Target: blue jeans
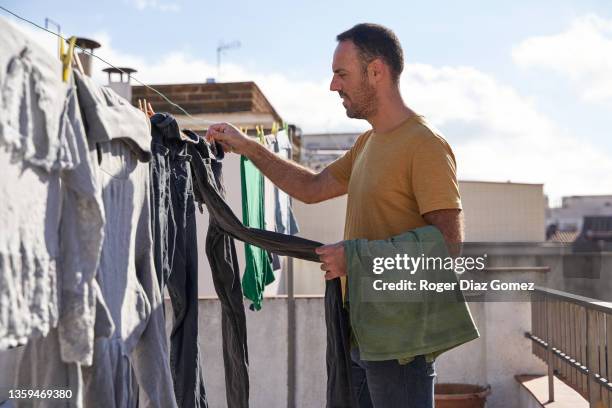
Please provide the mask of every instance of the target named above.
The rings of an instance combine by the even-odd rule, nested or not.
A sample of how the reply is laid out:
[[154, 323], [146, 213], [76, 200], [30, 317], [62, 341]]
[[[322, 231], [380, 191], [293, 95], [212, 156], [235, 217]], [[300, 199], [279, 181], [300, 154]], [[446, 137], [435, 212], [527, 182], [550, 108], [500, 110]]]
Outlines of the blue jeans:
[[434, 362], [428, 363], [422, 355], [418, 356], [408, 364], [400, 365], [397, 360], [377, 361], [364, 361], [360, 359], [358, 348], [354, 347], [351, 349], [352, 367], [352, 381], [354, 393], [360, 408], [434, 408], [434, 385], [435, 373]]

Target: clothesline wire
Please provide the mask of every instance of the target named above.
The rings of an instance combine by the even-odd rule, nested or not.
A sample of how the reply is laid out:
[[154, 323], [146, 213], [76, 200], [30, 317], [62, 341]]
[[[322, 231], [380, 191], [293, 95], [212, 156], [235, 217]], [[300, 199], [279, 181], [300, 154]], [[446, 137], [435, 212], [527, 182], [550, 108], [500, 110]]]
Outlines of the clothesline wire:
[[[214, 124], [215, 122], [202, 119], [197, 119], [191, 115], [182, 107], [172, 101], [161, 92], [154, 88], [142, 82], [130, 74], [115, 66], [104, 59], [81, 47], [75, 44], [75, 47], [80, 49], [81, 51], [94, 57], [111, 67], [127, 75], [132, 79], [141, 85], [153, 91], [160, 96], [167, 102], [181, 111], [191, 119], [208, 124]], [[65, 41], [69, 41], [58, 33], [56, 33], [29, 20], [0, 5], [0, 9], [42, 30], [52, 34], [60, 38]]]

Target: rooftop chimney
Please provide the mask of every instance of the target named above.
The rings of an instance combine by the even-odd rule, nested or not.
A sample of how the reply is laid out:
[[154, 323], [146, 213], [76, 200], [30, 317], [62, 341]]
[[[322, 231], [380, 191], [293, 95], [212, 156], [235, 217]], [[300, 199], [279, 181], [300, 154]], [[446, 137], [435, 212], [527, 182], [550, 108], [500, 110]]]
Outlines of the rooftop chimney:
[[[128, 67], [124, 67], [114, 68], [111, 67], [103, 69], [103, 72], [106, 72], [108, 75], [108, 87], [114, 90], [115, 92], [129, 101], [133, 100], [132, 99], [132, 94], [130, 80], [131, 82], [131, 74], [137, 72], [136, 70]], [[119, 74], [118, 80], [113, 81], [112, 74]]]
[[[82, 37], [77, 37], [76, 41], [76, 45], [81, 48], [93, 53], [93, 51], [101, 46], [100, 43], [93, 40]], [[80, 60], [86, 75], [91, 76], [92, 58], [94, 58], [90, 55], [80, 50], [77, 54]]]

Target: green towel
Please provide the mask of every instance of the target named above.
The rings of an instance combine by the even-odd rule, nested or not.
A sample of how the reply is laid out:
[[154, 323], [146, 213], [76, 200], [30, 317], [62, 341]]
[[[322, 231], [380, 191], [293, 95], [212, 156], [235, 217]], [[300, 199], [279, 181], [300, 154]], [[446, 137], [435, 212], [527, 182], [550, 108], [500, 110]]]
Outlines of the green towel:
[[[261, 229], [265, 229], [264, 196], [264, 179], [261, 173], [250, 160], [241, 155], [240, 169], [241, 173], [242, 207], [243, 225]], [[260, 310], [262, 306], [264, 287], [275, 280], [269, 254], [264, 249], [245, 243], [245, 260], [246, 264], [242, 282], [244, 296], [253, 302], [250, 306], [251, 310]]]
[[433, 226], [418, 228], [389, 239], [370, 241], [363, 239], [345, 241], [345, 255], [347, 263], [349, 311], [351, 326], [363, 360], [377, 361], [398, 359], [406, 360], [418, 355], [436, 355], [479, 337], [478, 332], [464, 298], [458, 286], [454, 290], [438, 293], [434, 291], [398, 291], [394, 290], [378, 291], [373, 289], [374, 281], [391, 282], [414, 281], [418, 289], [418, 282], [422, 279], [433, 282], [450, 284], [457, 281], [454, 271], [442, 268], [417, 269], [413, 275], [407, 270], [389, 270], [376, 275], [373, 271], [374, 258], [384, 257], [395, 258], [397, 254], [406, 254], [410, 257], [440, 257], [447, 260], [449, 256], [442, 234]]

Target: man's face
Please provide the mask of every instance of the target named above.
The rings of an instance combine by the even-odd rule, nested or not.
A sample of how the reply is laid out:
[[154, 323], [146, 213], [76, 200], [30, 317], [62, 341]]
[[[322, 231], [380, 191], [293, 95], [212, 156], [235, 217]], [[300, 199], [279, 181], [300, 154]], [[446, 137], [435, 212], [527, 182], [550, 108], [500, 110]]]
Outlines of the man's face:
[[377, 100], [375, 87], [368, 82], [368, 75], [365, 71], [365, 62], [361, 61], [359, 52], [352, 41], [341, 41], [338, 45], [334, 53], [332, 68], [334, 74], [330, 86], [330, 90], [338, 92], [343, 101], [342, 103], [346, 110], [347, 116], [351, 118], [366, 119], [376, 113]]

